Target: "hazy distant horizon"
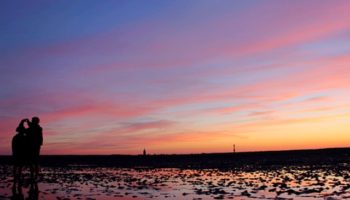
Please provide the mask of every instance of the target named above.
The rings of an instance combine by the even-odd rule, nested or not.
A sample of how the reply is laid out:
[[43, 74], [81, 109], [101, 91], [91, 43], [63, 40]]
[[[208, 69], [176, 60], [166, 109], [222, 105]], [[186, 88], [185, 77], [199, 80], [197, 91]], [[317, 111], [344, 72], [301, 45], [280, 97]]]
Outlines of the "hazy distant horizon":
[[177, 153], [231, 152], [233, 143], [237, 145], [237, 151], [260, 151], [290, 149], [313, 149], [348, 146], [350, 142], [349, 132], [350, 112], [350, 1], [341, 0], [280, 1], [276, 0], [258, 1], [206, 1], [164, 1], [160, 0], [142, 1], [4, 1], [0, 2], [0, 70], [0, 155], [11, 155], [11, 140], [20, 119], [40, 116], [44, 134], [43, 154], [140, 154], [144, 147], [150, 154]]
[[[255, 153], [262, 152], [260, 153], [269, 152], [280, 152], [299, 151], [314, 151], [321, 150], [340, 149], [350, 149], [350, 146], [346, 147], [332, 147], [324, 148], [304, 149], [290, 149], [270, 150], [266, 150], [246, 151], [236, 151], [235, 153]], [[44, 154], [41, 156], [139, 156], [143, 155], [143, 151], [141, 151], [141, 152], [133, 154]], [[192, 153], [194, 152], [182, 153], [157, 153], [147, 152], [146, 156], [147, 155], [153, 155], [155, 156], [160, 155], [158, 156], [167, 155], [190, 155], [209, 154], [230, 154], [234, 152], [232, 151], [228, 151], [226, 152], [198, 152]], [[0, 156], [11, 156], [11, 154], [0, 154]]]

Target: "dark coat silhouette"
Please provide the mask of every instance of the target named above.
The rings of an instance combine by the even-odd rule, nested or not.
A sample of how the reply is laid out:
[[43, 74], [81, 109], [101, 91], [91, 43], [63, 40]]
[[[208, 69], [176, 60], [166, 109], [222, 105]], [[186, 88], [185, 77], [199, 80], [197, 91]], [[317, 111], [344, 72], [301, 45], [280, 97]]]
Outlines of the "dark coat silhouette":
[[17, 129], [17, 134], [13, 137], [12, 142], [12, 150], [14, 165], [17, 166], [22, 166], [28, 164], [30, 155], [30, 153], [29, 148], [30, 150], [29, 138], [27, 134], [26, 130], [23, 124], [24, 122], [22, 121], [19, 125]]
[[43, 138], [42, 129], [39, 124], [33, 122], [29, 124], [28, 132], [29, 142], [31, 144], [30, 146], [30, 150], [32, 154], [31, 157], [31, 161], [35, 164], [37, 164], [39, 158], [41, 145], [43, 144]]

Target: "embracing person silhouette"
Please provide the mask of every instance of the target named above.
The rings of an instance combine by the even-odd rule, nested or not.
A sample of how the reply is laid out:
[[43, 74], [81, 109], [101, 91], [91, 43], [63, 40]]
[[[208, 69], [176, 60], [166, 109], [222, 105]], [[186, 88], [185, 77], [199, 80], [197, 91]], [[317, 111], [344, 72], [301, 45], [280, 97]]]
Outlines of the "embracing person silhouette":
[[41, 126], [39, 124], [41, 120], [37, 117], [33, 117], [31, 121], [29, 119], [25, 119], [21, 120], [16, 130], [17, 134], [13, 137], [12, 142], [12, 147], [14, 170], [14, 189], [16, 186], [16, 184], [21, 185], [22, 178], [22, 171], [23, 167], [28, 166], [30, 169], [30, 176], [33, 181], [37, 180], [39, 173], [39, 162], [40, 150], [43, 143], [43, 135]]

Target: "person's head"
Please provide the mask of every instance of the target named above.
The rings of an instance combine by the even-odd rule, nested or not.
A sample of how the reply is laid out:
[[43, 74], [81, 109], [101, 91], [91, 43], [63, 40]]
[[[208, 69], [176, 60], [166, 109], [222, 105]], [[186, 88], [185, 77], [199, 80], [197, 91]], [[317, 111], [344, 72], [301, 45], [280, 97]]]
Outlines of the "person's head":
[[31, 122], [32, 124], [36, 124], [36, 125], [40, 123], [40, 119], [37, 117], [33, 117]]

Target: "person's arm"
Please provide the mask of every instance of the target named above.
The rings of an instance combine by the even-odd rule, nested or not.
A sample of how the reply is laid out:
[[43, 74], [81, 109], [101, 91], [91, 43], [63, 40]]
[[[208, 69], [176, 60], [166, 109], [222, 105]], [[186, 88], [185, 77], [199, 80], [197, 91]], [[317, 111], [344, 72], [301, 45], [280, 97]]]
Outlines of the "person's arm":
[[17, 132], [22, 132], [26, 130], [26, 128], [24, 126], [24, 122], [28, 121], [26, 120], [28, 119], [25, 119], [21, 120], [21, 121], [16, 129]]
[[15, 137], [13, 137], [12, 142], [12, 146], [11, 144], [12, 150], [12, 155], [15, 155], [15, 141], [14, 143]]
[[39, 139], [40, 145], [43, 145], [43, 130], [40, 126], [40, 135], [39, 133], [40, 137]]
[[32, 125], [31, 121], [28, 119], [26, 119], [26, 120], [28, 127], [31, 127]]

